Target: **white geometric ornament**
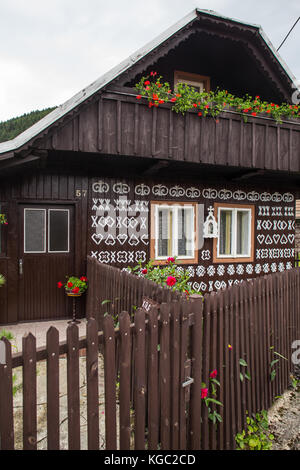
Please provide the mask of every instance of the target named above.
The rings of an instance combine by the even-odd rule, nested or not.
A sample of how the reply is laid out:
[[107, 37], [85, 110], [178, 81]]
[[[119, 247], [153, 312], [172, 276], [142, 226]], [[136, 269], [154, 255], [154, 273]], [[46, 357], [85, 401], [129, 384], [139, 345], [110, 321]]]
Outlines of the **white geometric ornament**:
[[214, 209], [211, 205], [208, 209], [209, 214], [206, 219], [203, 226], [203, 237], [206, 238], [217, 238], [218, 236], [218, 225], [213, 214], [214, 210]]

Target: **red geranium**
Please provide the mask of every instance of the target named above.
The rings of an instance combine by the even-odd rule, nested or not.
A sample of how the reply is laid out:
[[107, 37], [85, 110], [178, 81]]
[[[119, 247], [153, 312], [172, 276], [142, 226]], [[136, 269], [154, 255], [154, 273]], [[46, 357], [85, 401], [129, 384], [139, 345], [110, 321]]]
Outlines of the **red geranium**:
[[72, 291], [74, 293], [78, 293], [79, 291], [79, 287], [74, 287]]
[[172, 257], [170, 257], [167, 259], [167, 263], [172, 263], [170, 262], [174, 263], [175, 261], [176, 260]]
[[210, 373], [210, 378], [216, 378], [217, 374], [217, 370], [216, 369], [214, 370]]
[[176, 283], [177, 282], [175, 277], [173, 276], [169, 276], [167, 279], [166, 284], [167, 282], [167, 285], [171, 287], [175, 285]]
[[57, 285], [58, 288], [60, 288], [64, 285], [63, 284], [62, 282], [58, 282]]
[[74, 285], [73, 284], [72, 282], [68, 282], [67, 285], [68, 288], [70, 288]]
[[148, 272], [146, 268], [142, 270], [142, 274], [147, 274], [147, 272]]
[[207, 397], [208, 393], [208, 389], [206, 388], [202, 388], [201, 391], [201, 399], [205, 399]]
[[84, 282], [88, 281], [86, 280], [88, 279], [84, 276], [80, 277], [80, 280]]

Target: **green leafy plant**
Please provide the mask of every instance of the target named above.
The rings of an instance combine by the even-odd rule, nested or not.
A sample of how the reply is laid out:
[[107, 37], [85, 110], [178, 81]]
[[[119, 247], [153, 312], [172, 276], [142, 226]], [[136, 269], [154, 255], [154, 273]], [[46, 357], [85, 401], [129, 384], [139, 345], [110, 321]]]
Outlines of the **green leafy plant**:
[[0, 275], [0, 287], [4, 286], [6, 282], [6, 281], [5, 277], [1, 274]]
[[217, 371], [215, 368], [210, 374], [208, 388], [204, 382], [203, 382], [201, 386], [201, 399], [203, 399], [206, 406], [208, 410], [208, 418], [214, 423], [212, 424], [217, 424], [217, 422], [222, 422], [222, 418], [220, 414], [213, 405], [216, 405], [220, 407], [224, 405], [220, 401], [215, 398], [217, 395], [217, 387], [220, 387], [220, 382], [216, 379], [217, 375]]
[[68, 276], [64, 285], [61, 281], [57, 283], [57, 287], [60, 288], [64, 287], [66, 291], [71, 293], [71, 292], [75, 294], [80, 294], [84, 293], [87, 289], [88, 285], [87, 284], [87, 279], [84, 275], [79, 278], [74, 276], [70, 276], [69, 278]]
[[1, 213], [0, 214], [0, 224], [8, 225], [7, 218], [5, 214]]
[[186, 270], [180, 270], [180, 272], [177, 270], [176, 257], [169, 257], [165, 265], [154, 265], [154, 263], [151, 259], [147, 264], [143, 265], [141, 261], [134, 268], [128, 267], [127, 269], [131, 272], [146, 279], [148, 279], [164, 287], [170, 288], [172, 290], [181, 292], [186, 294], [187, 298], [190, 294], [199, 293], [192, 289], [189, 283], [190, 276]]
[[[251, 379], [250, 372], [249, 374], [248, 370], [242, 369], [240, 372], [240, 378], [241, 382], [243, 382], [245, 378], [250, 381]], [[248, 368], [248, 364], [247, 363], [244, 359], [240, 358], [239, 361], [240, 366], [244, 368]]]
[[300, 384], [300, 380], [296, 377], [293, 375], [290, 376], [291, 382], [291, 384], [294, 390], [298, 390], [298, 388]]
[[267, 411], [263, 410], [259, 413], [256, 413], [252, 418], [248, 416], [248, 412], [246, 412], [247, 416], [246, 421], [248, 426], [242, 432], [237, 434], [235, 438], [237, 446], [237, 450], [271, 450], [272, 446], [272, 442], [274, 439], [274, 435], [269, 432], [269, 427]]
[[243, 97], [237, 97], [225, 90], [208, 91], [198, 92], [193, 88], [185, 84], [178, 84], [176, 91], [172, 91], [169, 83], [164, 81], [162, 76], [158, 76], [157, 72], [152, 71], [148, 76], [142, 78], [135, 86], [138, 92], [137, 99], [140, 100], [144, 98], [147, 99], [149, 108], [157, 107], [167, 102], [174, 104], [172, 108], [175, 112], [183, 114], [190, 110], [196, 111], [199, 117], [211, 116], [217, 118], [222, 111], [226, 108], [230, 108], [237, 112], [247, 121], [248, 116], [256, 117], [262, 114], [267, 115], [275, 119], [277, 123], [281, 123], [283, 118], [300, 118], [300, 107], [296, 105], [292, 105], [288, 103], [276, 104], [261, 100], [259, 94], [254, 98], [247, 94]]
[[[101, 306], [103, 306], [109, 304], [110, 304], [112, 310], [114, 308], [115, 304], [114, 302], [121, 299], [118, 297], [113, 300], [107, 299], [106, 299], [101, 302]], [[118, 314], [115, 314], [113, 313], [111, 314], [114, 321], [114, 327], [117, 328], [119, 327], [119, 323]], [[109, 311], [107, 311], [104, 313], [104, 317], [108, 315], [109, 313]]]
[[277, 356], [277, 358], [273, 358], [270, 364], [270, 379], [272, 382], [275, 378], [279, 369], [280, 368], [276, 365], [279, 365], [280, 359], [282, 359], [288, 361], [288, 359], [276, 351], [274, 350], [274, 346], [271, 346], [270, 349], [273, 353], [274, 356]]

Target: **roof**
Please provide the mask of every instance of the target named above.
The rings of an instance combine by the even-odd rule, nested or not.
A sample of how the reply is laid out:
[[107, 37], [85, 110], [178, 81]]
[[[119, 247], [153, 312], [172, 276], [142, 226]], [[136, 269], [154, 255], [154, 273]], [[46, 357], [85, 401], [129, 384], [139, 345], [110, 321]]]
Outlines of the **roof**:
[[179, 21], [141, 48], [127, 58], [95, 81], [58, 107], [35, 124], [13, 139], [0, 144], [0, 160], [13, 157], [13, 155], [8, 153], [14, 152], [19, 149], [48, 128], [90, 97], [99, 91], [120, 75], [169, 38], [197, 18], [199, 14], [212, 16], [229, 21], [257, 29], [261, 37], [284, 71], [291, 82], [297, 89], [296, 79], [265, 34], [261, 26], [241, 21], [224, 16], [211, 10], [202, 10], [197, 8], [188, 14]]

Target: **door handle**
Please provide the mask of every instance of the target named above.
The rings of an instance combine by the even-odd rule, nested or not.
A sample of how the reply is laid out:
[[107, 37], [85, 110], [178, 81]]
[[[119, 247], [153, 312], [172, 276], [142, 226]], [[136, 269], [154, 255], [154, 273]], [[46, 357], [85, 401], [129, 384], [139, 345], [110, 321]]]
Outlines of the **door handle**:
[[23, 260], [21, 259], [19, 259], [19, 275], [23, 275]]

